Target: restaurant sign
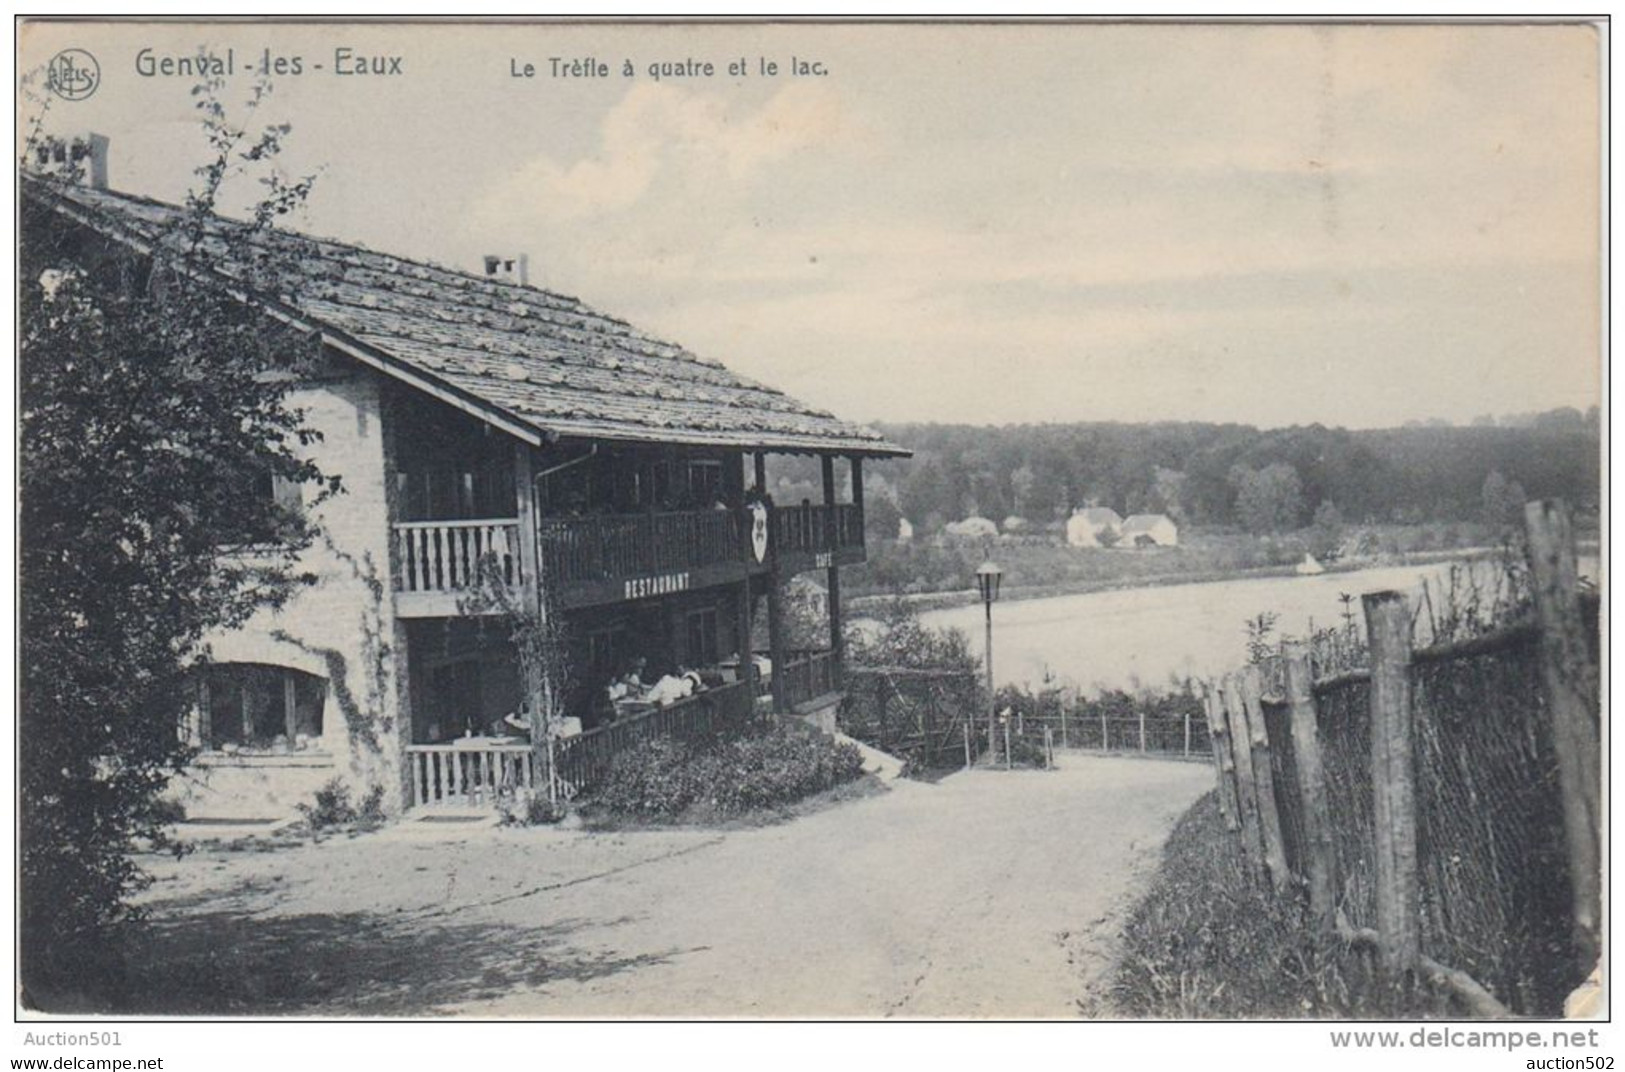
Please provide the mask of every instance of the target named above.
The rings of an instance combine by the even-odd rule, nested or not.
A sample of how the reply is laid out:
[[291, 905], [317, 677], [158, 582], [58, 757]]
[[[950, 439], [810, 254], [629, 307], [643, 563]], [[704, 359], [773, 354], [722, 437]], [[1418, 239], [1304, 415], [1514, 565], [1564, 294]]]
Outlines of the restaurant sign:
[[684, 572], [629, 579], [625, 581], [625, 599], [633, 599], [651, 597], [686, 591], [690, 588], [690, 573]]

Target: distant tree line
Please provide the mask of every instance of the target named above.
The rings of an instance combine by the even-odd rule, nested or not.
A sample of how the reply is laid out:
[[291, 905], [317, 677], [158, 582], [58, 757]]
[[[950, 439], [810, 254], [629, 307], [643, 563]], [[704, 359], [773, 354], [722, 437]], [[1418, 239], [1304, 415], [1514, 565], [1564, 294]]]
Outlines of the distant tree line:
[[[1465, 427], [1425, 425], [1379, 430], [1352, 430], [1315, 425], [1263, 430], [1248, 425], [1175, 422], [1137, 424], [1101, 423], [988, 426], [925, 424], [879, 425], [885, 436], [914, 450], [914, 458], [871, 466], [865, 475], [871, 533], [895, 537], [898, 515], [929, 533], [949, 521], [977, 514], [998, 521], [1017, 515], [1036, 525], [1064, 518], [1076, 507], [1092, 503], [1128, 513], [1164, 512], [1181, 524], [1236, 527], [1255, 533], [1290, 531], [1317, 524], [1494, 520], [1514, 497], [1564, 496], [1583, 511], [1596, 509], [1600, 495], [1599, 421], [1595, 411], [1565, 409]], [[784, 497], [817, 497], [815, 463], [786, 459], [776, 476]]]

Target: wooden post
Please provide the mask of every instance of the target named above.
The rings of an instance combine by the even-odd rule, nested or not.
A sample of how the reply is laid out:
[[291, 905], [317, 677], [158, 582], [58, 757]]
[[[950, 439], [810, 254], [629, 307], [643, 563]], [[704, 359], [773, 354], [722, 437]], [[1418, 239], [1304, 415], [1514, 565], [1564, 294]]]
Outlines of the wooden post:
[[1275, 790], [1271, 745], [1261, 703], [1261, 675], [1258, 666], [1250, 665], [1242, 670], [1239, 678], [1244, 709], [1248, 726], [1254, 776], [1256, 781], [1259, 817], [1265, 852], [1265, 859], [1275, 888], [1282, 893], [1290, 887], [1291, 875], [1285, 855], [1278, 800]]
[[1103, 704], [1101, 708], [1100, 720], [1102, 741], [1101, 745], [1102, 751], [1109, 751], [1109, 731], [1105, 705]]
[[1578, 593], [1578, 575], [1568, 511], [1559, 500], [1527, 503], [1525, 515], [1537, 617], [1539, 622], [1541, 676], [1552, 720], [1552, 735], [1563, 799], [1565, 834], [1573, 899], [1574, 940], [1587, 970], [1600, 954], [1600, 698], [1597, 668], [1591, 659]]
[[964, 769], [969, 770], [972, 765], [971, 728], [969, 716], [962, 724], [964, 747]]
[[1186, 709], [1183, 716], [1183, 757], [1189, 758], [1191, 747], [1191, 715], [1189, 709]]
[[1143, 755], [1147, 750], [1146, 727], [1146, 713], [1145, 708], [1142, 704], [1138, 713], [1138, 730], [1139, 750]]
[[1236, 789], [1234, 762], [1230, 751], [1229, 736], [1217, 682], [1210, 680], [1204, 684], [1204, 701], [1210, 736], [1210, 747], [1214, 757], [1219, 805], [1227, 827], [1230, 831], [1240, 831], [1241, 825]]
[[1376, 915], [1379, 967], [1391, 984], [1401, 984], [1415, 968], [1420, 950], [1420, 908], [1416, 835], [1413, 715], [1411, 704], [1411, 641], [1409, 602], [1402, 593], [1387, 591], [1363, 596], [1371, 661], [1370, 709], [1374, 800]]
[[1236, 773], [1235, 781], [1244, 845], [1257, 868], [1261, 870], [1266, 866], [1265, 848], [1260, 823], [1251, 744], [1244, 703], [1236, 675], [1225, 676], [1220, 688], [1228, 729], [1228, 739]]
[[753, 656], [751, 636], [752, 603], [750, 593], [750, 580], [748, 575], [740, 582], [736, 605], [736, 620], [735, 627], [740, 655], [739, 676], [745, 685], [752, 700], [753, 709], [758, 686], [756, 665]]
[[782, 575], [775, 561], [774, 569], [767, 575], [769, 585], [767, 597], [768, 605], [769, 653], [771, 663], [770, 692], [772, 700], [772, 708], [775, 714], [788, 714], [786, 682], [787, 658], [784, 646], [784, 628], [781, 589]]
[[1010, 735], [1010, 728], [1008, 718], [1004, 718], [1002, 722], [1004, 740], [1005, 764], [1007, 770], [1012, 769], [1012, 759]]
[[1335, 934], [1335, 858], [1318, 731], [1318, 717], [1312, 690], [1313, 677], [1308, 646], [1302, 642], [1291, 642], [1285, 650], [1285, 684], [1301, 808], [1311, 917], [1321, 934]]
[[538, 514], [535, 501], [530, 449], [528, 445], [521, 443], [515, 445], [515, 487], [519, 525], [517, 554], [521, 580], [522, 604], [527, 611], [536, 609], [538, 605], [540, 579], [538, 536]]
[[1054, 757], [1053, 730], [1047, 725], [1043, 727], [1046, 755], [1046, 762], [1047, 768], [1054, 769]]
[[837, 511], [837, 496], [833, 456], [825, 455], [821, 458], [824, 496], [824, 514], [825, 543], [831, 564], [827, 570], [827, 605], [832, 663], [836, 679], [840, 681], [844, 659], [844, 643], [840, 610], [839, 535]]
[[1063, 691], [1060, 697], [1060, 711], [1062, 748], [1069, 748], [1068, 723], [1068, 693]]

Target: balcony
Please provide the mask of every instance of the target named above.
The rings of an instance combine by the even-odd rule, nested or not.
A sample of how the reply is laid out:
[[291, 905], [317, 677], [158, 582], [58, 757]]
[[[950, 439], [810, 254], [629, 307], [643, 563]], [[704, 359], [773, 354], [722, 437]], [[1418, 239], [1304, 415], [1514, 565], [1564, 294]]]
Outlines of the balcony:
[[[775, 509], [770, 520], [774, 551], [784, 572], [791, 573], [861, 563], [865, 558], [863, 511], [859, 504], [839, 504], [828, 506], [821, 504], [804, 503]], [[830, 511], [834, 512], [832, 534], [830, 522]]]
[[486, 582], [499, 580], [509, 593], [517, 593], [524, 582], [518, 519], [495, 519], [407, 522], [392, 526], [398, 551], [394, 581], [397, 611], [402, 617], [439, 617], [501, 610], [491, 600], [478, 598], [482, 564], [487, 569]]
[[545, 582], [555, 587], [564, 606], [585, 606], [668, 594], [743, 579], [753, 559], [746, 543], [747, 526], [742, 510], [707, 510], [542, 519], [538, 535]]
[[[562, 607], [575, 608], [667, 595], [741, 580], [749, 574], [766, 570], [774, 559], [758, 564], [752, 550], [750, 513], [738, 508], [631, 514], [543, 518], [537, 536], [542, 576]], [[402, 522], [395, 525], [397, 612], [406, 618], [501, 612], [503, 600], [476, 597], [483, 563], [487, 569], [484, 581], [498, 580], [515, 597], [527, 581], [518, 518]], [[785, 574], [864, 561], [862, 508], [851, 503], [829, 507], [810, 503], [774, 510], [769, 518], [769, 546]]]

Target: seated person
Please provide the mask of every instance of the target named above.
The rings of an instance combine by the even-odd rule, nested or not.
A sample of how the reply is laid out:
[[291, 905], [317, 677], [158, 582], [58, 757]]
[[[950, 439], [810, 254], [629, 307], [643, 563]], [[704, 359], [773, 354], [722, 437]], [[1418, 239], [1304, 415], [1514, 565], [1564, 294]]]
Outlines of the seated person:
[[663, 707], [694, 694], [696, 679], [680, 667], [678, 674], [667, 674], [661, 677], [646, 695], [645, 699]]

